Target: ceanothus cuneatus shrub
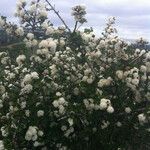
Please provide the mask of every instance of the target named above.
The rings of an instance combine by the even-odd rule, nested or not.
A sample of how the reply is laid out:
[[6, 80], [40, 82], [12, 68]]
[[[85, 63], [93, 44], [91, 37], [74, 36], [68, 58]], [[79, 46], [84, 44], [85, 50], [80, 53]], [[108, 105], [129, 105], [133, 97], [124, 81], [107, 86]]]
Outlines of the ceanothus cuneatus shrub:
[[[73, 31], [69, 28], [59, 14], [48, 0], [44, 2], [39, 0], [33, 1], [28, 6], [25, 0], [19, 0], [17, 4], [17, 10], [15, 14], [19, 19], [21, 26], [15, 25], [0, 17], [0, 26], [9, 34], [20, 37], [24, 37], [23, 41], [31, 52], [30, 59], [24, 54], [18, 55], [14, 64], [6, 52], [0, 52], [0, 150], [52, 150], [97, 150], [101, 149], [106, 150], [136, 150], [148, 147], [148, 142], [150, 138], [150, 51], [143, 49], [135, 49], [117, 36], [116, 30], [113, 26], [115, 22], [115, 18], [110, 18], [101, 37], [96, 37], [91, 29], [86, 29], [80, 32], [79, 27], [86, 22], [85, 16], [86, 12], [84, 6], [75, 6], [72, 10], [72, 15], [75, 20], [75, 25]], [[53, 11], [61, 20], [64, 25], [57, 28], [56, 29], [48, 19], [48, 11]], [[42, 39], [38, 39], [37, 30], [43, 34]], [[140, 39], [139, 43], [144, 43], [144, 39]]]

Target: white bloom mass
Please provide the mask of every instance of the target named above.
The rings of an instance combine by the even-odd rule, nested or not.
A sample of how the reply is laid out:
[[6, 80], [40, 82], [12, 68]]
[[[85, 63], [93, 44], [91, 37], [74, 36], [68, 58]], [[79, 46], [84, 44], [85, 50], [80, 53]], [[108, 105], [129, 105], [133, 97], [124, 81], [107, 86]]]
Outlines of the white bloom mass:
[[32, 72], [31, 75], [32, 79], [39, 79], [39, 76], [37, 72]]
[[24, 60], [25, 62], [26, 56], [24, 55], [19, 55], [16, 59], [16, 61], [18, 64], [19, 65], [23, 64]]
[[[85, 7], [81, 5], [76, 6], [72, 8], [72, 15], [75, 22], [69, 26], [65, 23], [65, 19], [61, 17], [55, 6], [51, 5], [51, 2], [47, 0], [31, 0], [27, 5], [28, 0], [18, 0], [15, 16], [18, 17], [19, 23], [15, 24], [10, 22], [4, 17], [0, 17], [0, 29], [2, 32], [0, 39], [0, 51], [5, 51], [0, 53], [0, 144], [0, 150], [27, 150], [34, 149], [51, 150], [94, 149], [109, 149], [145, 149], [149, 142], [150, 136], [150, 129], [149, 125], [150, 121], [150, 53], [148, 43], [142, 37], [133, 45], [118, 37], [116, 28], [114, 27], [115, 21], [114, 17], [108, 20], [106, 26], [101, 35], [95, 35], [95, 29], [86, 27], [82, 24], [86, 22], [85, 13], [86, 15]], [[62, 26], [57, 26], [49, 19], [51, 10], [56, 14], [63, 24]], [[3, 37], [3, 32], [6, 37]], [[131, 141], [130, 139], [136, 139]]]
[[3, 141], [1, 139], [0, 142], [0, 150], [5, 150]]
[[117, 69], [116, 74], [119, 79], [123, 79], [123, 75], [124, 75], [122, 70], [118, 70]]
[[25, 138], [27, 141], [32, 141], [30, 140], [34, 141], [38, 138], [37, 133], [37, 127], [35, 126], [29, 126], [29, 127], [26, 133]]
[[143, 113], [138, 115], [139, 122], [144, 123], [146, 121], [146, 117]]
[[32, 93], [30, 92], [33, 90], [33, 86], [30, 84], [28, 84], [26, 85], [21, 89], [21, 94], [20, 92], [21, 95], [26, 94]]
[[39, 110], [37, 113], [37, 116], [40, 117], [44, 116], [44, 111], [43, 110]]
[[107, 111], [109, 113], [113, 113], [114, 112], [114, 108], [112, 106], [108, 106]]
[[32, 33], [28, 33], [27, 36], [28, 39], [30, 40], [34, 39], [34, 34]]
[[126, 107], [125, 110], [126, 113], [131, 113], [131, 111], [132, 111], [130, 107]]
[[22, 36], [24, 35], [24, 31], [22, 27], [18, 27], [20, 28], [16, 28], [18, 29], [15, 31], [17, 35]]

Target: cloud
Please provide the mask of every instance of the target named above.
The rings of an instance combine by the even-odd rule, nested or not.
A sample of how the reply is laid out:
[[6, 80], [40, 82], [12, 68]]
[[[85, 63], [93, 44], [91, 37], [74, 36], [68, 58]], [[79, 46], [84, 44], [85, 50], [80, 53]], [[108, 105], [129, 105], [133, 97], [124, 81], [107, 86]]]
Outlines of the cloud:
[[[116, 21], [116, 25], [119, 32], [119, 35], [124, 38], [129, 38], [134, 39], [140, 37], [138, 36], [143, 36], [149, 40], [150, 40], [150, 1], [146, 0], [91, 0], [50, 0], [53, 5], [55, 4], [56, 9], [59, 10], [60, 13], [66, 22], [70, 27], [73, 27], [73, 19], [70, 14], [71, 14], [71, 7], [78, 4], [85, 4], [87, 8], [87, 16], [88, 23], [84, 25], [87, 27], [91, 27], [95, 28], [96, 33], [100, 33], [105, 26], [106, 21], [109, 17], [110, 16], [115, 16], [117, 20]], [[13, 14], [17, 0], [0, 0], [0, 13], [6, 16], [12, 20], [12, 21], [16, 21], [16, 20], [13, 16]], [[51, 12], [50, 19], [50, 20], [55, 23], [53, 24], [57, 26], [62, 24], [55, 14]]]

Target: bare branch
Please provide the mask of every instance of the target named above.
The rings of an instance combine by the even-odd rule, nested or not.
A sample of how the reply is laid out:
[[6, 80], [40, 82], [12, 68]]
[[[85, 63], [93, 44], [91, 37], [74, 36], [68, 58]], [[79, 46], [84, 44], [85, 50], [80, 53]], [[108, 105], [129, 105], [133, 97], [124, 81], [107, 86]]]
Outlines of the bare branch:
[[75, 32], [77, 28], [78, 22], [79, 21], [76, 21], [75, 26], [73, 32]]
[[59, 18], [62, 22], [68, 31], [71, 32], [70, 28], [69, 28], [65, 22], [60, 15], [58, 11], [56, 11], [54, 6], [52, 6], [52, 4], [47, 0], [45, 0], [54, 12]]

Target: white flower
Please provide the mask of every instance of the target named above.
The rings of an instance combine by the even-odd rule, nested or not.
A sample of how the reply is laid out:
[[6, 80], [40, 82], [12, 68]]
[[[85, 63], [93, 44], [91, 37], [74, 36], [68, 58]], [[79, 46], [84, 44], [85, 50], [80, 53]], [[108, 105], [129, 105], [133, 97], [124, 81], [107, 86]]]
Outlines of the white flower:
[[110, 85], [112, 80], [111, 77], [106, 78], [108, 79], [100, 79], [100, 81], [98, 83], [98, 87], [109, 86]]
[[108, 106], [107, 111], [109, 113], [113, 113], [114, 112], [114, 108], [112, 106]]
[[80, 94], [79, 93], [79, 88], [74, 88], [73, 93], [76, 95]]
[[141, 57], [146, 51], [145, 50], [141, 50], [140, 55]]
[[57, 100], [54, 100], [56, 101], [52, 101], [54, 102], [52, 103], [55, 108], [59, 107], [59, 104]]
[[111, 104], [110, 100], [108, 99], [102, 98], [100, 102], [103, 103]]
[[135, 52], [136, 53], [140, 53], [140, 49], [136, 49]]
[[29, 126], [29, 127], [26, 133], [25, 138], [27, 141], [32, 141], [30, 140], [34, 141], [37, 140], [38, 136], [37, 135], [37, 127], [35, 126]]
[[37, 72], [32, 72], [31, 75], [32, 78], [35, 79], [39, 79], [39, 76]]
[[25, 110], [25, 114], [28, 118], [30, 115], [30, 111], [29, 110]]
[[40, 117], [44, 116], [44, 111], [43, 110], [39, 110], [37, 113], [37, 116]]
[[34, 5], [31, 5], [29, 9], [30, 13], [34, 13], [36, 10], [37, 9], [36, 4], [32, 4]]
[[23, 80], [23, 84], [24, 82], [26, 84], [31, 82], [32, 80], [32, 76], [30, 74], [26, 74]]
[[25, 11], [24, 10], [20, 10], [17, 15], [16, 13], [16, 16], [19, 16], [24, 17], [25, 15]]
[[34, 48], [35, 45], [36, 47], [38, 43], [36, 39], [33, 39], [31, 42], [31, 44]]
[[132, 79], [132, 84], [136, 85], [136, 87], [139, 83], [139, 79], [135, 78], [136, 79]]
[[123, 79], [123, 77], [124, 75], [122, 70], [118, 70], [117, 69], [116, 74], [119, 79]]
[[133, 78], [138, 78], [139, 76], [140, 75], [136, 72], [137, 73], [133, 73]]
[[59, 98], [58, 102], [61, 106], [62, 105], [66, 102], [64, 98], [62, 96], [61, 98]]
[[48, 41], [46, 40], [42, 40], [39, 44], [39, 48], [48, 48]]
[[93, 80], [92, 78], [88, 78], [87, 81], [88, 84], [90, 84], [94, 81]]
[[41, 54], [43, 54], [47, 56], [49, 53], [49, 52], [48, 48], [43, 48], [45, 49], [41, 49]]
[[103, 40], [101, 40], [99, 44], [99, 46], [102, 47], [100, 48], [105, 47], [105, 41]]
[[150, 72], [150, 62], [146, 62], [147, 73], [148, 72]]
[[26, 102], [22, 102], [21, 105], [22, 110], [23, 109], [26, 108]]
[[131, 113], [131, 108], [130, 107], [126, 107], [125, 110], [126, 113]]
[[23, 94], [28, 94], [33, 90], [33, 86], [31, 84], [27, 84], [27, 86], [26, 84], [22, 90], [21, 88], [21, 94], [20, 92], [21, 96]]
[[25, 136], [25, 140], [30, 141], [32, 138], [32, 133], [28, 131]]
[[119, 127], [123, 126], [122, 125], [122, 123], [118, 121], [116, 125]]
[[146, 121], [146, 117], [143, 113], [138, 115], [139, 122], [144, 123]]
[[106, 109], [107, 107], [107, 103], [103, 102], [101, 102], [100, 105], [100, 110]]
[[33, 135], [36, 134], [37, 134], [37, 127], [35, 126], [29, 126], [29, 130], [31, 131]]
[[38, 135], [42, 137], [44, 135], [43, 131], [39, 130], [38, 133]]
[[36, 134], [32, 136], [32, 141], [36, 141], [38, 137], [37, 134]]
[[47, 23], [46, 21], [42, 23], [41, 26], [43, 29], [47, 29], [49, 27], [48, 22]]
[[34, 143], [34, 147], [36, 147], [40, 146], [40, 143], [36, 141]]
[[19, 0], [19, 2], [24, 3], [26, 3], [26, 0]]
[[5, 93], [5, 87], [2, 85], [0, 85], [0, 93], [1, 95]]
[[142, 65], [140, 69], [141, 72], [145, 73], [147, 69], [146, 66]]
[[34, 39], [34, 34], [32, 33], [28, 33], [27, 36], [28, 39], [30, 40]]
[[82, 81], [86, 82], [88, 78], [88, 76], [83, 76]]
[[50, 26], [51, 27], [47, 27], [46, 31], [46, 35], [50, 35], [50, 34], [54, 33], [54, 29]]
[[58, 93], [57, 91], [56, 96], [60, 97], [62, 95], [59, 91]]
[[55, 41], [51, 39], [50, 39], [48, 43], [48, 47], [49, 47], [52, 53], [54, 53], [56, 49], [57, 45]]
[[69, 125], [72, 126], [74, 123], [72, 118], [68, 118]]
[[85, 15], [86, 13], [85, 8], [86, 10], [85, 6], [78, 5], [72, 8], [72, 16], [74, 16], [74, 19], [79, 22], [83, 24], [85, 21], [86, 23]]
[[5, 150], [3, 141], [1, 139], [0, 142], [0, 150]]
[[15, 78], [15, 74], [14, 73], [10, 73], [9, 76], [10, 79], [14, 79]]
[[48, 13], [47, 13], [46, 9], [43, 9], [39, 11], [39, 17], [47, 17]]
[[65, 109], [63, 105], [59, 105], [59, 112], [60, 114], [64, 114], [65, 110]]
[[19, 64], [17, 65], [20, 65], [25, 61], [26, 57], [25, 55], [20, 55], [16, 58], [16, 62]]
[[1, 133], [3, 137], [7, 137], [8, 136], [8, 132], [6, 130], [4, 126], [2, 126], [1, 129]]
[[19, 36], [23, 36], [24, 35], [24, 31], [22, 27], [20, 27], [16, 29], [15, 33]]
[[145, 75], [141, 76], [141, 80], [144, 81], [148, 80], [147, 79], [147, 77], [148, 76]]

